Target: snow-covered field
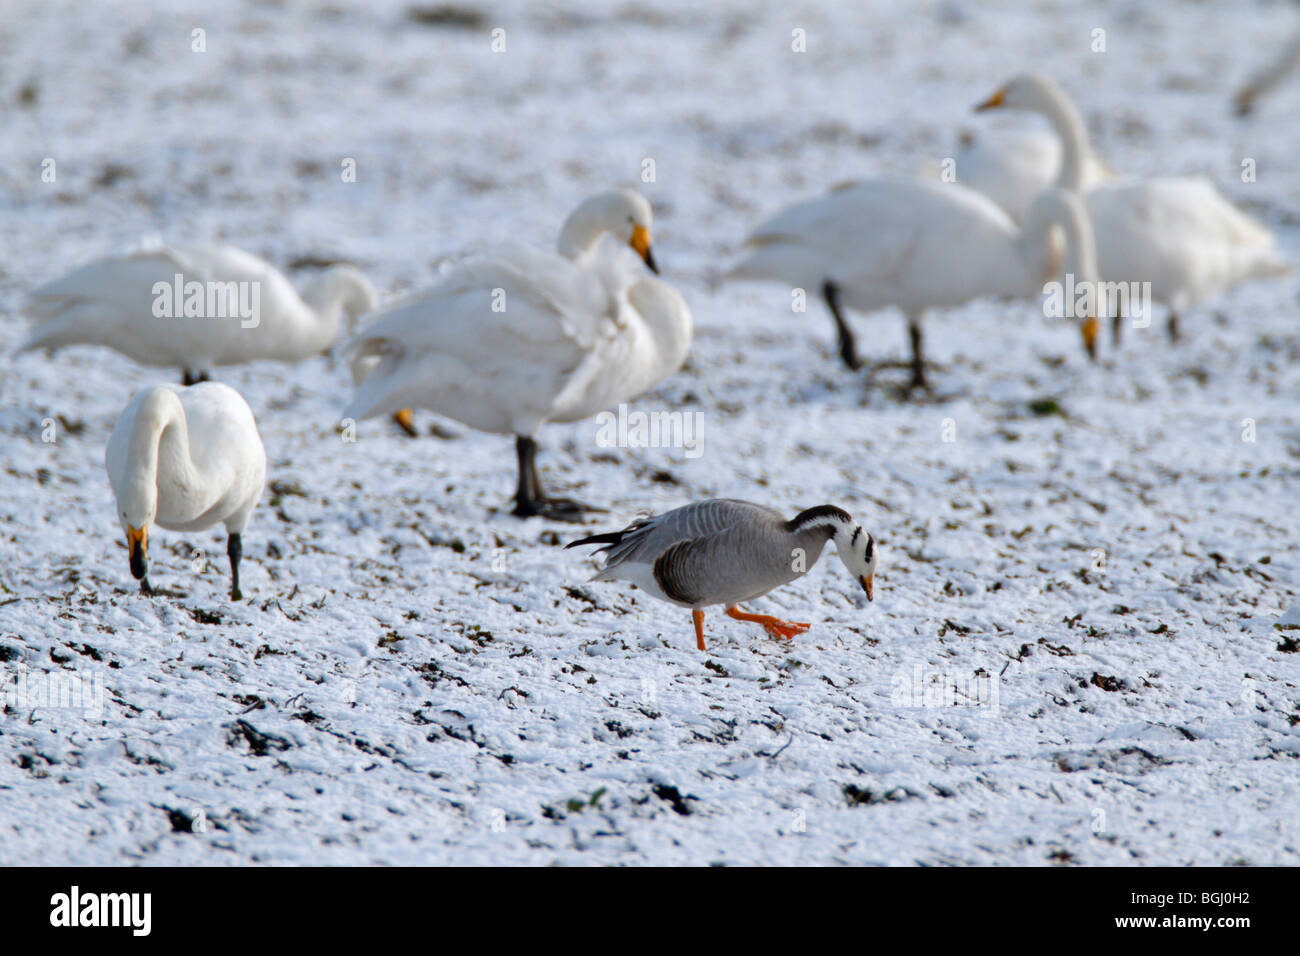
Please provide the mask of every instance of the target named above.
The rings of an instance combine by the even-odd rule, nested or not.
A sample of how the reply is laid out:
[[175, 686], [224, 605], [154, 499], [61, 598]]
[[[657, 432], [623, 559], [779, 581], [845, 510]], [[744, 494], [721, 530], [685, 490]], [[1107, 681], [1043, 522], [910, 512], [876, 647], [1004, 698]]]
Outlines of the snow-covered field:
[[[975, 103], [1018, 69], [1045, 69], [1073, 94], [1111, 167], [1140, 174], [1201, 173], [1275, 230], [1289, 259], [1300, 253], [1299, 81], [1279, 89], [1249, 121], [1230, 116], [1231, 92], [1300, 20], [1287, 3], [907, 3], [491, 2], [455, 23], [416, 23], [404, 2], [246, 2], [194, 10], [162, 0], [114, 4], [9, 2], [0, 23], [0, 353], [0, 663], [6, 698], [0, 729], [0, 863], [617, 863], [1300, 864], [1300, 631], [1276, 626], [1299, 603], [1300, 337], [1295, 277], [1246, 286], [1184, 318], [1184, 342], [1169, 348], [1158, 324], [1087, 365], [1074, 330], [1029, 303], [977, 303], [928, 321], [935, 396], [903, 400], [904, 325], [896, 315], [853, 316], [870, 370], [855, 377], [839, 367], [822, 305], [793, 316], [788, 288], [715, 282], [759, 217], [852, 176], [914, 171], [950, 155]], [[24, 334], [23, 292], [79, 263], [149, 237], [229, 240], [282, 265], [340, 258], [356, 262], [386, 294], [431, 283], [443, 262], [509, 238], [549, 245], [562, 218], [584, 195], [611, 184], [640, 185], [656, 207], [656, 257], [693, 307], [697, 337], [687, 367], [634, 406], [702, 413], [704, 450], [601, 448], [595, 421], [547, 429], [540, 463], [552, 486], [611, 509], [591, 530], [707, 496], [749, 497], [789, 512], [828, 501], [847, 507], [880, 539], [884, 561], [870, 605], [834, 557], [753, 607], [814, 624], [790, 646], [712, 611], [707, 654], [695, 649], [689, 614], [622, 585], [589, 584], [590, 561], [558, 547], [579, 529], [507, 514], [515, 469], [511, 443], [420, 413], [418, 442], [383, 421], [363, 422], [354, 444], [335, 431], [350, 385], [343, 365], [324, 360], [220, 370], [254, 407], [270, 458], [270, 488], [244, 540], [244, 602], [231, 605], [222, 533], [152, 535], [153, 581], [185, 596], [144, 598], [132, 581], [102, 462], [113, 419], [141, 384], [177, 377], [93, 348], [7, 358]], [[84, 699], [45, 702], [53, 676], [79, 680]], [[1256, 160], [1257, 181], [1241, 182], [1242, 158]], [[807, 53], [791, 52], [793, 29], [806, 30]], [[655, 160], [656, 182], [639, 183], [644, 159]]]

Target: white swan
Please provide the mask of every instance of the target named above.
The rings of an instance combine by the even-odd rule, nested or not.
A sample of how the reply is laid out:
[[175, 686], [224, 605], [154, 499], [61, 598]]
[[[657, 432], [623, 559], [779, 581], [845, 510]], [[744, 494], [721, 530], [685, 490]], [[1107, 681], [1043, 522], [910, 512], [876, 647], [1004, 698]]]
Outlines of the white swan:
[[[1052, 131], [1041, 129], [988, 129], [962, 136], [961, 148], [954, 159], [955, 181], [988, 195], [1018, 223], [1023, 223], [1033, 199], [1046, 188], [1056, 183], [1061, 169], [1063, 152], [1060, 140]], [[1113, 173], [1090, 152], [1083, 158], [1082, 181], [1087, 188], [1113, 178]]]
[[167, 385], [144, 388], [133, 397], [115, 424], [107, 446], [106, 467], [117, 505], [118, 517], [127, 535], [130, 569], [144, 593], [152, 593], [147, 576], [148, 531], [153, 524], [170, 530], [199, 531], [221, 522], [226, 526], [232, 579], [231, 599], [240, 600], [239, 569], [242, 535], [265, 486], [266, 456], [251, 409], [237, 391], [223, 384], [208, 382], [185, 388]]
[[650, 204], [634, 190], [613, 190], [589, 198], [568, 217], [559, 234], [558, 255], [521, 247], [464, 261], [433, 288], [385, 310], [349, 347], [355, 378], [361, 381], [344, 417], [362, 419], [411, 406], [428, 408], [483, 432], [516, 435], [518, 482], [514, 513], [574, 520], [585, 508], [576, 502], [545, 496], [535, 466], [536, 434], [545, 423], [581, 420], [636, 397], [681, 367], [693, 336], [690, 310], [674, 288], [646, 273], [645, 266], [655, 269], [650, 243], [652, 215]]
[[[1149, 282], [1151, 299], [1168, 307], [1170, 338], [1176, 338], [1178, 315], [1199, 302], [1247, 279], [1285, 274], [1290, 268], [1276, 253], [1273, 234], [1229, 203], [1207, 179], [1192, 177], [1169, 177], [1104, 183], [1088, 188], [1082, 176], [1082, 157], [1088, 155], [1087, 132], [1069, 98], [1049, 78], [1036, 74], [1021, 74], [1010, 81], [978, 108], [1017, 108], [1045, 115], [1059, 136], [1065, 151], [1058, 186], [1084, 195], [1097, 240], [1098, 266], [1104, 282]], [[1117, 339], [1123, 316], [1116, 312], [1113, 316], [1113, 334]]]
[[108, 346], [144, 365], [180, 367], [186, 384], [206, 379], [212, 367], [266, 359], [295, 362], [325, 351], [336, 340], [344, 313], [352, 319], [375, 308], [377, 298], [371, 285], [354, 267], [334, 266], [312, 280], [299, 295], [286, 277], [263, 259], [222, 243], [142, 248], [126, 254], [95, 260], [33, 291], [25, 310], [36, 326], [19, 351], [83, 344]]
[[[823, 295], [837, 327], [841, 359], [853, 370], [859, 367], [854, 337], [843, 316], [843, 308], [867, 312], [892, 306], [901, 309], [908, 320], [912, 349], [912, 387], [925, 386], [920, 319], [927, 309], [955, 306], [983, 296], [1036, 297], [1045, 282], [1059, 274], [1060, 258], [1051, 233], [1058, 226], [1066, 238], [1065, 267], [1077, 281], [1090, 279], [1095, 270], [1092, 233], [1081, 203], [1064, 191], [1049, 188], [1033, 202], [1022, 230], [989, 197], [959, 184], [888, 178], [850, 184], [817, 199], [789, 207], [759, 227], [747, 241], [753, 250], [727, 274], [734, 278], [773, 279]], [[1096, 338], [1095, 317], [1084, 317], [1085, 343]]]

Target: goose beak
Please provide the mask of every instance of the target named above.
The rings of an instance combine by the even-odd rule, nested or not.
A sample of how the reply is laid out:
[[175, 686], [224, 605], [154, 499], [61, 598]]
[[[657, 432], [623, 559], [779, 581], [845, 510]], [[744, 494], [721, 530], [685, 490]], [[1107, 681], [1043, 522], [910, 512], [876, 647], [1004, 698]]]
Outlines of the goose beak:
[[873, 589], [874, 574], [860, 577], [860, 582], [866, 594], [868, 601], [874, 600]]
[[977, 112], [1002, 107], [1004, 102], [1004, 90], [1000, 89], [973, 109]]
[[1082, 326], [1082, 332], [1085, 350], [1091, 360], [1095, 361], [1097, 357], [1097, 344], [1099, 329], [1099, 322], [1095, 316], [1090, 316], [1084, 322]]
[[131, 573], [135, 579], [143, 579], [147, 572], [147, 525], [138, 529], [128, 526], [127, 537]]
[[632, 236], [630, 243], [632, 247], [641, 257], [649, 269], [654, 273], [660, 274], [652, 253], [650, 233], [646, 228], [640, 225], [634, 225]]

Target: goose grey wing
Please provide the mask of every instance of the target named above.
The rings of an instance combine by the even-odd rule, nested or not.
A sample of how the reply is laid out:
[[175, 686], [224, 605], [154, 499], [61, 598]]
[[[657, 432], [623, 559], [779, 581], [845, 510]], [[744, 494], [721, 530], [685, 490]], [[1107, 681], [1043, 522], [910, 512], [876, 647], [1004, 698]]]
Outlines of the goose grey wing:
[[679, 541], [663, 552], [655, 561], [652, 568], [655, 581], [668, 597], [683, 604], [698, 606], [721, 603], [732, 604], [766, 592], [791, 577], [783, 572], [788, 563], [780, 548], [776, 548], [764, 525], [736, 524], [710, 535]]
[[762, 506], [734, 499], [708, 499], [634, 522], [625, 529], [619, 541], [605, 549], [607, 569], [624, 562], [652, 563], [675, 544], [715, 535], [737, 524], [781, 523], [784, 519], [779, 513]]

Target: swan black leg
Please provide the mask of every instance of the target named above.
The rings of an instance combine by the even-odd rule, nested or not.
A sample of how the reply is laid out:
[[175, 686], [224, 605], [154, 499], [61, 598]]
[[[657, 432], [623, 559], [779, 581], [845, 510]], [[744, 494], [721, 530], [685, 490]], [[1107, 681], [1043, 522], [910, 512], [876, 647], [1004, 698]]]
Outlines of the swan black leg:
[[912, 375], [909, 388], [914, 389], [927, 387], [924, 368], [922, 328], [919, 320], [909, 318], [908, 324], [912, 353]]
[[1117, 313], [1113, 316], [1111, 321], [1112, 327], [1112, 345], [1118, 347], [1121, 340], [1123, 317], [1120, 313], [1123, 310], [1117, 310]]
[[827, 281], [823, 285], [822, 290], [823, 296], [832, 315], [835, 323], [838, 336], [840, 356], [847, 367], [851, 370], [856, 370], [860, 368], [860, 362], [857, 355], [855, 340], [852, 332], [844, 318], [841, 307], [839, 289], [833, 282]]
[[187, 387], [203, 382], [210, 381], [210, 376], [208, 371], [204, 370], [184, 369], [183, 373], [182, 384]]
[[1179, 318], [1177, 312], [1171, 309], [1167, 321], [1167, 332], [1169, 341], [1172, 343], [1179, 341], [1180, 337]]
[[520, 517], [541, 516], [557, 520], [573, 522], [581, 521], [586, 512], [602, 510], [567, 498], [555, 498], [544, 495], [536, 466], [537, 444], [533, 438], [521, 436], [516, 436], [516, 447], [518, 466], [518, 481], [513, 514]]
[[242, 544], [241, 535], [237, 533], [231, 533], [228, 537], [228, 546], [227, 550], [230, 561], [232, 581], [231, 599], [237, 601], [243, 599], [239, 584], [239, 564], [242, 554]]

